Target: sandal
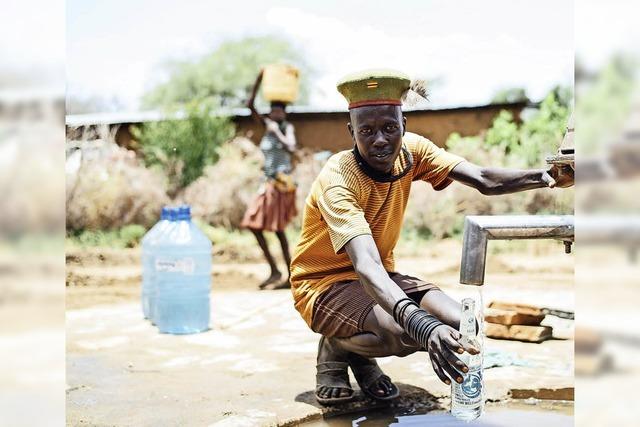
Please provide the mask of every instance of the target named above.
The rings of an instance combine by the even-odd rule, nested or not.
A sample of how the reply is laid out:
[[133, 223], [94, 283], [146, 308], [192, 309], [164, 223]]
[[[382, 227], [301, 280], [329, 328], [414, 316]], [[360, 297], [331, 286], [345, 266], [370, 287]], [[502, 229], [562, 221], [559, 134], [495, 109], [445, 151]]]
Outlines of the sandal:
[[[345, 362], [336, 361], [318, 362], [317, 364], [316, 385], [315, 396], [318, 402], [324, 406], [328, 406], [347, 402], [352, 400], [355, 394], [349, 382], [348, 369], [349, 364]], [[347, 396], [331, 397], [323, 397], [318, 394], [326, 388], [343, 389], [347, 390], [351, 393]], [[320, 340], [318, 351], [320, 353], [324, 340], [324, 335]]]
[[[366, 395], [376, 400], [383, 401], [387, 401], [395, 399], [400, 396], [400, 391], [396, 385], [392, 383], [390, 377], [384, 374], [374, 359], [369, 359], [351, 352], [349, 355], [349, 364], [360, 388]], [[390, 392], [383, 396], [375, 392], [379, 388], [377, 385], [381, 380], [385, 380], [391, 387]]]

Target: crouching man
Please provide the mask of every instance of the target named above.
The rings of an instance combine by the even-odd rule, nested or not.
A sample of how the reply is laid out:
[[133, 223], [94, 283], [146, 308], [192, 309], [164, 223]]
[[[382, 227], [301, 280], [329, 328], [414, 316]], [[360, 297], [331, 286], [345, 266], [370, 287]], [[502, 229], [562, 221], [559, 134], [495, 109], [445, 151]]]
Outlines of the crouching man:
[[354, 142], [354, 148], [336, 154], [330, 158], [316, 179], [306, 200], [300, 241], [294, 254], [291, 280], [295, 306], [311, 329], [321, 335], [317, 356], [316, 397], [321, 404], [328, 405], [349, 401], [354, 395], [346, 369], [350, 367], [362, 391], [370, 397], [381, 400], [395, 399], [400, 391], [378, 366], [374, 358], [394, 355], [402, 357], [420, 350], [427, 350], [435, 373], [445, 383], [462, 382], [462, 374], [469, 369], [455, 355], [466, 351], [475, 355], [478, 350], [459, 340], [460, 304], [429, 282], [397, 272], [394, 266], [393, 250], [398, 241], [412, 181], [420, 180], [431, 184], [434, 190], [441, 190], [454, 181], [473, 187], [486, 195], [502, 194], [544, 187], [562, 187], [572, 185], [573, 175], [557, 168], [533, 170], [517, 170], [477, 166], [438, 147], [422, 136], [406, 132], [406, 119], [401, 112], [401, 100], [410, 87], [410, 79], [400, 72], [375, 70], [348, 76], [339, 82], [337, 88], [349, 103], [350, 122], [347, 126]]

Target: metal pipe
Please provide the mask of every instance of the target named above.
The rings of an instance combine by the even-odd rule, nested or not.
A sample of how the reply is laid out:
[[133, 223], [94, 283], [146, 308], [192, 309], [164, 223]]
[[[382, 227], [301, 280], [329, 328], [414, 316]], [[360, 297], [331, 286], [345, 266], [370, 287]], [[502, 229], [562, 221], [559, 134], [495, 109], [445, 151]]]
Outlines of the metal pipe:
[[539, 215], [506, 216], [466, 216], [463, 235], [463, 244], [460, 275], [460, 283], [470, 285], [480, 286], [484, 284], [487, 244], [489, 240], [534, 239], [557, 239], [572, 243], [574, 239], [574, 215], [555, 216]]

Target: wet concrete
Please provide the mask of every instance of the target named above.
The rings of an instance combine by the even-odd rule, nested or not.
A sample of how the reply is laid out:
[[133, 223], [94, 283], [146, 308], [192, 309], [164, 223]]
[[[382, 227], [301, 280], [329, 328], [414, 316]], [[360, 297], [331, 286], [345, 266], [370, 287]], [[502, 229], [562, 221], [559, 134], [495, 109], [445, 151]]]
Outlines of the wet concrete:
[[510, 427], [514, 426], [525, 427], [538, 427], [542, 424], [546, 427], [569, 427], [574, 425], [573, 414], [560, 410], [546, 410], [506, 408], [487, 408], [481, 417], [471, 422], [458, 420], [446, 412], [435, 412], [424, 414], [409, 412], [392, 413], [379, 411], [325, 419], [306, 422], [300, 425], [307, 427], [376, 427], [399, 426], [416, 426], [460, 427], [469, 425], [483, 427]]
[[[163, 335], [142, 318], [138, 302], [104, 305], [67, 311], [67, 422], [71, 425], [109, 425], [218, 426], [295, 425], [303, 421], [381, 406], [360, 396], [354, 403], [331, 409], [322, 408], [313, 398], [316, 352], [318, 336], [310, 331], [293, 308], [289, 291], [212, 292], [212, 296], [212, 329], [202, 334], [182, 336]], [[486, 398], [491, 401], [508, 399], [512, 390], [564, 390], [573, 387], [573, 340], [553, 340], [538, 344], [491, 340], [487, 339], [486, 350], [509, 356], [507, 365], [485, 370]], [[392, 407], [402, 411], [444, 411], [448, 406], [449, 387], [441, 383], [433, 373], [426, 353], [418, 353], [404, 358], [379, 358], [380, 365], [400, 387], [403, 395]]]

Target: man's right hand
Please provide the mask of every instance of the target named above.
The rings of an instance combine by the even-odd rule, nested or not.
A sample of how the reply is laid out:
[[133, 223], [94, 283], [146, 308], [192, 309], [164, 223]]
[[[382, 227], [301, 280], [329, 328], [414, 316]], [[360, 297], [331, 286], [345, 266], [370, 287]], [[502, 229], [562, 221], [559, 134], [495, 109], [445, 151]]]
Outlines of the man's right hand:
[[468, 373], [468, 367], [455, 355], [466, 351], [471, 354], [474, 355], [479, 353], [479, 349], [466, 340], [461, 340], [461, 334], [456, 330], [447, 325], [443, 324], [434, 329], [431, 333], [427, 341], [427, 348], [434, 371], [441, 381], [450, 385], [449, 377], [461, 384], [463, 380], [461, 373]]

